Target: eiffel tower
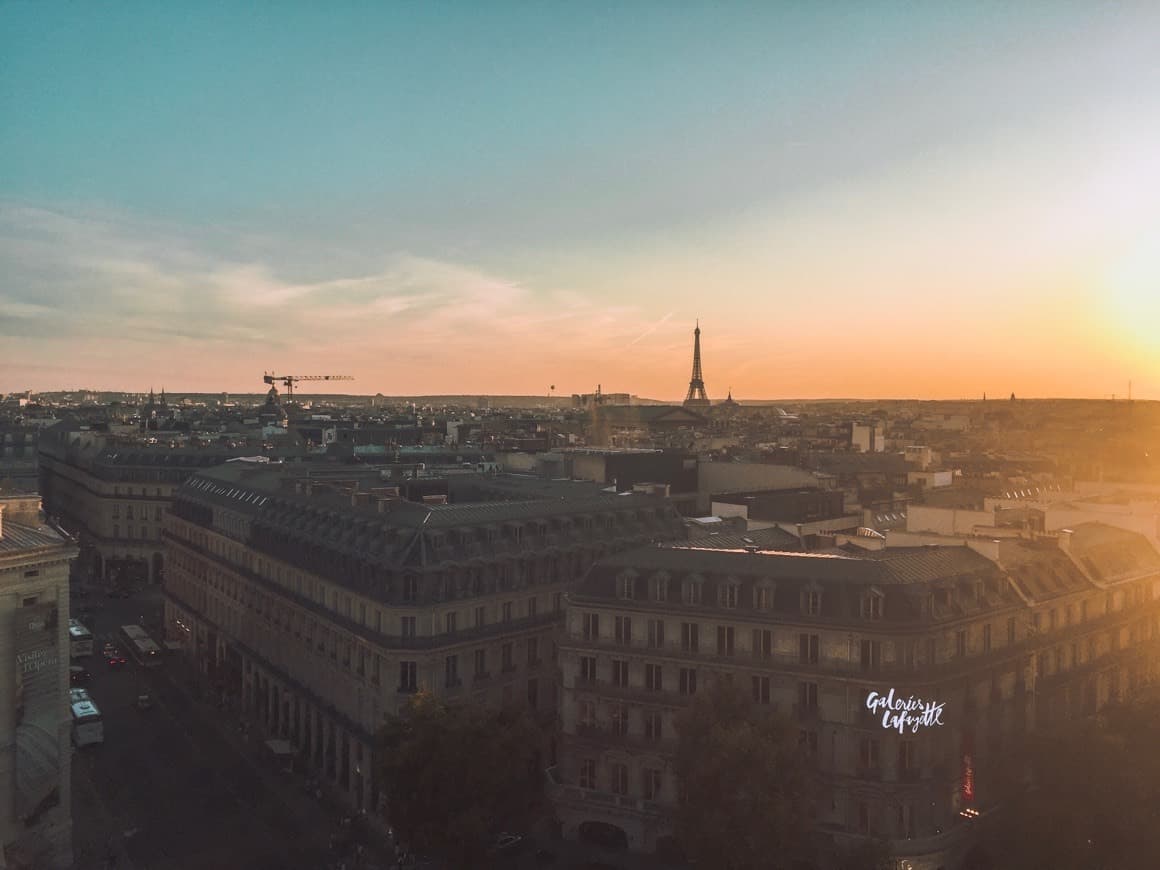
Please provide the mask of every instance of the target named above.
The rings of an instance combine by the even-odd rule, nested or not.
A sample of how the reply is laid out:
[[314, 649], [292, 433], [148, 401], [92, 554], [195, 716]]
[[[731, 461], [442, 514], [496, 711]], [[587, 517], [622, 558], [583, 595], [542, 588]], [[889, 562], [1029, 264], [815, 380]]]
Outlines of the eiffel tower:
[[692, 374], [686, 398], [683, 403], [684, 407], [692, 409], [708, 409], [711, 404], [707, 396], [702, 375], [700, 344], [700, 335], [699, 320], [694, 332], [695, 339]]

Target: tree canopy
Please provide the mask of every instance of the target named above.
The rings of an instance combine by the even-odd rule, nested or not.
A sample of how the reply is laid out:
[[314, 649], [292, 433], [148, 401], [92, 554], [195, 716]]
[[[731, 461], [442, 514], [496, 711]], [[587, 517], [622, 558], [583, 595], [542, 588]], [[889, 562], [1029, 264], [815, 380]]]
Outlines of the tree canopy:
[[400, 715], [389, 717], [379, 732], [376, 775], [387, 805], [388, 819], [406, 847], [414, 851], [436, 853], [467, 866], [477, 866], [492, 835], [503, 827], [518, 826], [534, 806], [542, 790], [542, 772], [533, 768], [542, 734], [523, 709], [491, 709], [469, 704], [447, 705], [425, 692], [413, 697]]
[[1160, 701], [1151, 698], [1130, 704], [1112, 706], [1096, 718], [1077, 721], [1047, 735], [1032, 735], [1021, 752], [1027, 763], [1025, 783], [1020, 776], [1007, 784], [1003, 803], [990, 836], [986, 837], [987, 864], [995, 870], [1048, 866], [1056, 870], [1143, 870], [1160, 866], [1160, 754], [1156, 746], [1156, 734], [1160, 732]]
[[747, 695], [729, 686], [719, 686], [701, 696], [677, 719], [678, 744], [674, 763], [680, 789], [677, 823], [678, 838], [686, 855], [700, 866], [732, 870], [783, 870], [808, 857], [812, 824], [809, 817], [810, 773], [807, 757], [800, 749], [797, 728], [783, 718], [756, 712]]

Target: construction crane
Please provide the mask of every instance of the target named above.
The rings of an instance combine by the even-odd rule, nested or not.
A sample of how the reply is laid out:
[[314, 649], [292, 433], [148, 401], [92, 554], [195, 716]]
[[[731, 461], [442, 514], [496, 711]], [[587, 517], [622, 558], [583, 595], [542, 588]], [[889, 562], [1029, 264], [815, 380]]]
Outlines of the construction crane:
[[271, 385], [281, 383], [285, 387], [288, 401], [293, 401], [294, 387], [296, 383], [304, 381], [350, 381], [355, 379], [351, 376], [341, 375], [309, 375], [305, 376], [279, 375], [272, 373], [265, 373], [263, 377], [264, 383]]

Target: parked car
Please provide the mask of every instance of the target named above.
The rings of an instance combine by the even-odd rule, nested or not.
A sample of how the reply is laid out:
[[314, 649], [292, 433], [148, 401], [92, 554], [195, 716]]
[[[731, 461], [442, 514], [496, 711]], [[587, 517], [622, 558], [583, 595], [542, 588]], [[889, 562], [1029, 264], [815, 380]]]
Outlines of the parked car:
[[91, 679], [91, 674], [84, 666], [74, 665], [70, 667], [70, 683], [74, 685], [78, 685], [86, 683]]
[[112, 669], [118, 669], [123, 667], [127, 664], [127, 660], [117, 649], [113, 649], [111, 653], [107, 653], [106, 656], [108, 667]]

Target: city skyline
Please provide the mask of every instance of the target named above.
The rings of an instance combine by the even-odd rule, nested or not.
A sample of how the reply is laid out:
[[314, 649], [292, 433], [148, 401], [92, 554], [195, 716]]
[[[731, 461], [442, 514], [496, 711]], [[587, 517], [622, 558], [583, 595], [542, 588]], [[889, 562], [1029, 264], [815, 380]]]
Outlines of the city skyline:
[[0, 179], [0, 391], [73, 389], [260, 393], [262, 371], [353, 374], [350, 392], [366, 395], [569, 394], [604, 389], [679, 402], [688, 387], [694, 324], [699, 317], [708, 398], [852, 398], [1109, 397], [1160, 398], [1159, 356], [1149, 326], [1160, 312], [1158, 109], [1160, 66], [1152, 46], [1160, 9], [1144, 3], [1107, 9], [1072, 3], [920, 9], [892, 3], [814, 11], [782, 4], [556, 8], [447, 4], [440, 8], [285, 5], [278, 15], [211, 3], [161, 8], [6, 5], [0, 30], [0, 144], [7, 170]]

